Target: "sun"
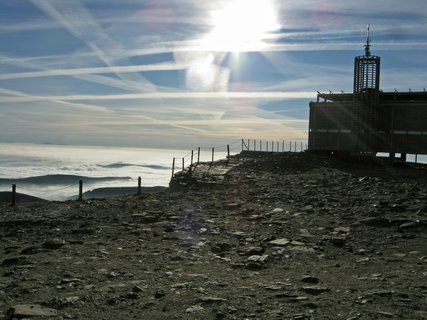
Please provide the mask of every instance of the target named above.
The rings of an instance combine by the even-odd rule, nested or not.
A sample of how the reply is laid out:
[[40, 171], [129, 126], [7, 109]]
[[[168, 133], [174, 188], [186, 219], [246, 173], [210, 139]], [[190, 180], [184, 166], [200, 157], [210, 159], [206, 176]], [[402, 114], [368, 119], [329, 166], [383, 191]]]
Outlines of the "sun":
[[203, 44], [204, 49], [211, 51], [233, 52], [254, 51], [258, 51], [264, 49], [268, 46], [267, 39], [271, 36], [271, 32], [280, 28], [280, 24], [278, 23], [277, 10], [271, 0], [234, 0], [228, 2], [223, 8], [213, 11], [211, 15], [211, 23], [213, 28], [206, 38]]

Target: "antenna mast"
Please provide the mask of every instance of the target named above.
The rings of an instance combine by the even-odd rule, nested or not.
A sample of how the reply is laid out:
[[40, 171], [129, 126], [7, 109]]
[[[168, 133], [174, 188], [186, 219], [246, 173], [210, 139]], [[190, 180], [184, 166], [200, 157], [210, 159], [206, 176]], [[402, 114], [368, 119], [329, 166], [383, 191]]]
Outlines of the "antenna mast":
[[371, 26], [367, 25], [367, 42], [365, 46], [365, 55], [366, 57], [370, 57], [371, 55], [371, 46], [370, 31], [370, 27]]

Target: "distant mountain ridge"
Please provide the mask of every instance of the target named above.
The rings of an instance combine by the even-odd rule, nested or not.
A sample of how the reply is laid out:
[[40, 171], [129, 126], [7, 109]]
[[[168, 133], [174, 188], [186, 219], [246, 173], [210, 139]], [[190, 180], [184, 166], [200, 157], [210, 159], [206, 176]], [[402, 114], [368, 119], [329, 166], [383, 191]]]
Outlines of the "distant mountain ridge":
[[[138, 191], [138, 187], [106, 187], [102, 188], [97, 188], [83, 193], [83, 198], [84, 200], [100, 198], [106, 198], [119, 196], [132, 195], [136, 195]], [[46, 202], [50, 200], [48, 200], [33, 196], [25, 194], [20, 193], [16, 193], [16, 203], [42, 202]], [[155, 193], [163, 191], [167, 187], [157, 186], [151, 187], [141, 187], [141, 193]], [[12, 203], [12, 192], [8, 191], [0, 191], [0, 202], [8, 203]], [[68, 198], [68, 200], [77, 200], [79, 195], [75, 195]]]
[[[138, 191], [138, 187], [105, 187], [101, 188], [97, 188], [83, 193], [83, 199], [105, 198], [118, 196], [131, 195], [135, 195]], [[157, 186], [152, 187], [141, 187], [141, 193], [155, 193], [163, 191], [167, 187]], [[78, 199], [78, 195], [76, 195], [69, 198], [70, 200], [74, 200]]]
[[139, 167], [152, 169], [161, 170], [168, 170], [172, 168], [170, 167], [158, 165], [138, 164], [134, 164], [118, 162], [119, 163], [115, 163], [104, 165], [97, 165], [103, 168], [115, 168], [134, 167]]
[[[16, 193], [16, 199], [15, 197], [16, 203], [40, 202], [47, 202], [47, 200], [29, 195], [20, 193]], [[12, 203], [12, 192], [8, 191], [0, 191], [0, 202]]]

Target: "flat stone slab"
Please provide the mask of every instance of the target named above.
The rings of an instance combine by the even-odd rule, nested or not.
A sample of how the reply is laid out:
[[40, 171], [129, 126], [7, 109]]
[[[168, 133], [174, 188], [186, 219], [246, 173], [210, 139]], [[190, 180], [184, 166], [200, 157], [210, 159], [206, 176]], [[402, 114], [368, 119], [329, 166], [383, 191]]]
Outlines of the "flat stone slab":
[[287, 239], [283, 238], [279, 239], [273, 240], [269, 242], [271, 245], [278, 246], [284, 246], [288, 245], [291, 241]]
[[57, 310], [41, 306], [42, 305], [32, 304], [26, 304], [22, 305], [16, 305], [12, 307], [10, 311], [9, 311], [13, 318], [18, 318], [39, 317], [54, 317], [58, 315]]

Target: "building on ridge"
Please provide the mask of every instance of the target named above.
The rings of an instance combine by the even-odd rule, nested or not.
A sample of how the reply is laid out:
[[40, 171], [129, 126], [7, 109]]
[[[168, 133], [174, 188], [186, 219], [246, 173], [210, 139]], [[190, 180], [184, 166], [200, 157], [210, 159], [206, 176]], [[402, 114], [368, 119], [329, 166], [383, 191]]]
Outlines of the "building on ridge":
[[427, 154], [427, 92], [396, 92], [383, 92], [380, 88], [380, 57], [371, 54], [371, 41], [368, 26], [368, 34], [364, 55], [355, 57], [354, 66], [354, 74], [353, 93], [318, 93], [316, 102], [310, 102], [309, 133], [308, 150], [314, 152], [326, 152], [343, 153], [355, 155], [365, 154], [388, 153], [393, 157], [396, 153], [400, 153], [402, 158], [406, 159], [406, 154]]

